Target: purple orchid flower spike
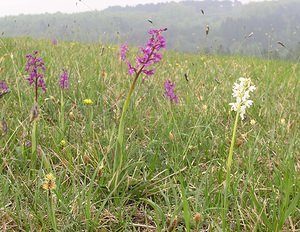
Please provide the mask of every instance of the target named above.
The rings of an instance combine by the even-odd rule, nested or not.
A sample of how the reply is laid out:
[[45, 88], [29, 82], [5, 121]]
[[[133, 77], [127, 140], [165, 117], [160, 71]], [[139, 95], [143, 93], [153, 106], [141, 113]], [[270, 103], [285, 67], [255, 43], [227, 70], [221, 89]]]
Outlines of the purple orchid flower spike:
[[142, 72], [144, 74], [147, 79], [149, 76], [153, 76], [154, 74], [155, 69], [154, 68], [150, 68], [150, 66], [159, 62], [162, 58], [163, 57], [161, 53], [159, 53], [159, 50], [166, 47], [166, 42], [165, 38], [160, 34], [168, 29], [166, 28], [162, 29], [152, 29], [147, 32], [150, 36], [150, 37], [147, 42], [144, 46], [140, 48], [141, 54], [136, 57], [135, 65], [134, 65], [126, 59], [126, 55], [128, 51], [128, 47], [127, 44], [122, 44], [120, 54], [121, 60], [126, 62], [128, 69], [128, 74], [131, 75], [135, 73], [135, 74], [139, 76]]
[[67, 71], [68, 70], [63, 69], [63, 71], [60, 77], [60, 79], [59, 84], [61, 89], [64, 90], [69, 89], [69, 75]]
[[10, 92], [10, 91], [6, 83], [4, 82], [6, 81], [0, 81], [0, 98], [6, 94]]
[[41, 57], [37, 57], [38, 53], [36, 50], [33, 54], [30, 54], [26, 55], [27, 61], [26, 66], [26, 70], [29, 74], [29, 78], [26, 79], [28, 80], [30, 85], [34, 84], [35, 86], [35, 98], [37, 102], [38, 94], [38, 88], [41, 88], [45, 93], [46, 91], [46, 86], [44, 80], [44, 73], [46, 69], [44, 65], [45, 65]]
[[171, 103], [173, 102], [177, 104], [178, 103], [178, 99], [177, 95], [175, 95], [174, 91], [175, 87], [174, 83], [173, 83], [169, 80], [167, 80], [164, 85], [165, 89], [165, 91], [164, 96], [168, 99], [169, 99]]

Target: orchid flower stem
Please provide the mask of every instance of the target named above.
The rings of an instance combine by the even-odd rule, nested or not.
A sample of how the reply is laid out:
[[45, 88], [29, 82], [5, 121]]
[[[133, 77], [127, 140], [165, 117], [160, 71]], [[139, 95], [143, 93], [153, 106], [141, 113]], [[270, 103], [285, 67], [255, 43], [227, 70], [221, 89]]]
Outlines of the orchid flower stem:
[[61, 90], [61, 107], [60, 118], [61, 130], [64, 138], [65, 129], [64, 120], [65, 107], [64, 100], [63, 90]]
[[239, 106], [236, 113], [235, 123], [234, 124], [231, 142], [229, 153], [227, 161], [226, 170], [226, 179], [224, 189], [224, 198], [223, 203], [224, 201], [223, 218], [223, 231], [226, 231], [226, 220], [227, 222], [226, 216], [228, 209], [228, 190], [230, 186], [230, 180], [231, 168], [233, 157], [233, 153], [236, 136], [236, 133], [237, 127], [240, 111], [240, 106]]
[[32, 153], [32, 160], [34, 164], [37, 156], [37, 132], [38, 134], [37, 129], [37, 121], [36, 119], [31, 123], [33, 123], [32, 126], [32, 139], [31, 143]]
[[123, 163], [126, 157], [124, 157], [123, 147], [124, 135], [125, 119], [126, 113], [129, 106], [130, 100], [138, 78], [141, 72], [137, 72], [134, 79], [132, 83], [123, 107], [119, 125], [117, 140], [115, 157], [114, 158], [113, 172], [115, 177], [115, 185], [119, 184], [118, 183], [118, 178], [120, 170], [122, 169]]

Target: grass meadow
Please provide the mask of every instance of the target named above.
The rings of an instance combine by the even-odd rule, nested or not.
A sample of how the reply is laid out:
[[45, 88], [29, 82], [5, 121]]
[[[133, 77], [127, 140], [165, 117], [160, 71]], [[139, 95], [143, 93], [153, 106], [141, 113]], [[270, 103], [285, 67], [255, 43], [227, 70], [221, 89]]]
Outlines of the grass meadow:
[[[118, 127], [123, 104], [133, 78], [127, 75], [127, 66], [118, 59], [119, 47], [99, 44], [83, 44], [76, 42], [60, 42], [54, 46], [50, 40], [19, 39], [0, 39], [0, 80], [4, 80], [11, 91], [0, 98], [1, 117], [7, 124], [7, 133], [2, 129], [0, 140], [0, 231], [224, 231], [224, 223], [227, 231], [300, 231], [300, 109], [300, 65], [296, 62], [250, 58], [187, 54], [164, 51], [162, 61], [156, 65], [155, 75], [144, 80], [139, 78], [129, 106], [125, 121], [124, 150], [128, 159], [124, 165], [117, 190], [111, 184]], [[257, 89], [251, 96], [254, 105], [246, 111], [246, 118], [238, 123], [231, 173], [231, 183], [228, 193], [229, 208], [224, 222], [222, 218], [224, 187], [226, 176], [226, 165], [236, 113], [230, 110], [229, 103], [234, 101], [232, 94], [233, 83], [241, 76], [250, 77]], [[29, 75], [25, 72], [26, 54], [38, 51], [46, 64], [45, 78], [47, 93], [39, 92], [38, 151], [35, 159], [28, 144], [31, 140], [32, 126], [30, 114], [34, 101], [34, 92], [26, 79]], [[60, 129], [61, 105], [60, 74], [63, 68], [68, 70], [70, 77], [70, 88], [64, 92], [64, 108], [65, 132]], [[168, 79], [172, 80], [179, 100], [178, 104], [171, 103], [164, 96], [164, 82]], [[42, 188], [47, 173], [54, 173], [56, 189], [48, 192]], [[134, 58], [138, 50], [130, 47], [129, 57]], [[84, 99], [91, 99], [93, 104], [85, 105]]]

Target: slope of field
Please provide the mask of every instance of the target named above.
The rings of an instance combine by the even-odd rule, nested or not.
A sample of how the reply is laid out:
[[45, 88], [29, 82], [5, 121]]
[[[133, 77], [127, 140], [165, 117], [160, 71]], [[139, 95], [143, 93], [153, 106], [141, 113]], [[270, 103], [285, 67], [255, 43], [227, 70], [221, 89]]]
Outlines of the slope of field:
[[[244, 5], [237, 1], [232, 2], [228, 0], [218, 1], [206, 0], [202, 1], [188, 1], [138, 5], [134, 7], [111, 7], [101, 11], [94, 11], [72, 14], [64, 14], [60, 13], [35, 15], [24, 15], [4, 17], [0, 18], [0, 35], [6, 37], [29, 36], [37, 38], [56, 38], [60, 40], [74, 40], [85, 42], [118, 43], [125, 40], [134, 46], [138, 46], [145, 40], [144, 33], [145, 28], [156, 27], [165, 27], [169, 28], [165, 35], [168, 40], [168, 49], [184, 52], [219, 54], [240, 54], [259, 57], [287, 58], [295, 60], [299, 59], [300, 53], [300, 42], [299, 38], [300, 30], [299, 24], [300, 18], [300, 1], [294, 0], [262, 1]], [[210, 28], [207, 36], [206, 34], [207, 24]], [[278, 41], [282, 42], [285, 46], [279, 45]]]

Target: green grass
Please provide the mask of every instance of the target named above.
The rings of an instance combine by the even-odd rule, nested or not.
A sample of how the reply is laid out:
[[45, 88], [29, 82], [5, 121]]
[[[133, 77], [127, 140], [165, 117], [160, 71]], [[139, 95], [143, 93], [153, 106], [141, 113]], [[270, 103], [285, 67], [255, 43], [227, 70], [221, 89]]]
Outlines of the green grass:
[[[200, 230], [221, 231], [222, 221], [224, 182], [226, 178], [226, 164], [235, 115], [228, 104], [234, 100], [231, 96], [233, 83], [241, 76], [249, 76], [257, 88], [252, 97], [254, 104], [246, 113], [246, 119], [238, 124], [237, 134], [238, 142], [234, 150], [231, 174], [231, 185], [228, 193], [229, 207], [226, 223], [228, 231], [300, 231], [300, 132], [299, 116], [300, 94], [300, 64], [281, 61], [261, 60], [253, 58], [195, 55], [165, 52], [163, 60], [156, 67], [155, 76], [143, 81], [138, 81], [126, 118], [124, 147], [129, 161], [125, 164], [117, 196], [111, 184], [115, 147], [121, 110], [132, 80], [127, 74], [127, 67], [117, 59], [118, 48], [106, 45], [63, 42], [54, 47], [50, 41], [25, 39], [1, 39], [0, 44], [0, 79], [6, 81], [12, 91], [0, 99], [1, 113], [8, 125], [8, 133], [0, 139], [0, 231], [55, 231], [55, 227], [60, 231], [171, 231], [173, 226], [175, 231], [197, 230], [193, 218], [197, 211], [201, 213], [203, 220], [199, 226]], [[40, 93], [39, 105], [42, 112], [38, 124], [38, 146], [41, 152], [36, 161], [32, 162], [31, 149], [23, 145], [31, 138], [32, 126], [28, 120], [34, 100], [34, 93], [25, 79], [25, 55], [36, 50], [45, 60], [47, 93]], [[65, 119], [64, 124], [65, 132], [63, 137], [60, 124], [60, 92], [58, 81], [63, 67], [70, 71], [71, 86], [64, 96]], [[172, 105], [164, 98], [163, 82], [170, 78], [175, 84], [180, 101], [179, 105]], [[42, 188], [43, 178], [51, 171], [56, 177], [56, 188], [51, 197]], [[83, 99], [92, 99], [93, 104], [89, 106], [83, 104]], [[136, 50], [132, 49], [129, 54], [133, 60]], [[251, 119], [256, 121], [255, 125], [250, 124]], [[61, 146], [62, 138], [67, 142]], [[184, 80], [187, 72], [189, 81]], [[75, 115], [70, 118], [70, 112]]]

